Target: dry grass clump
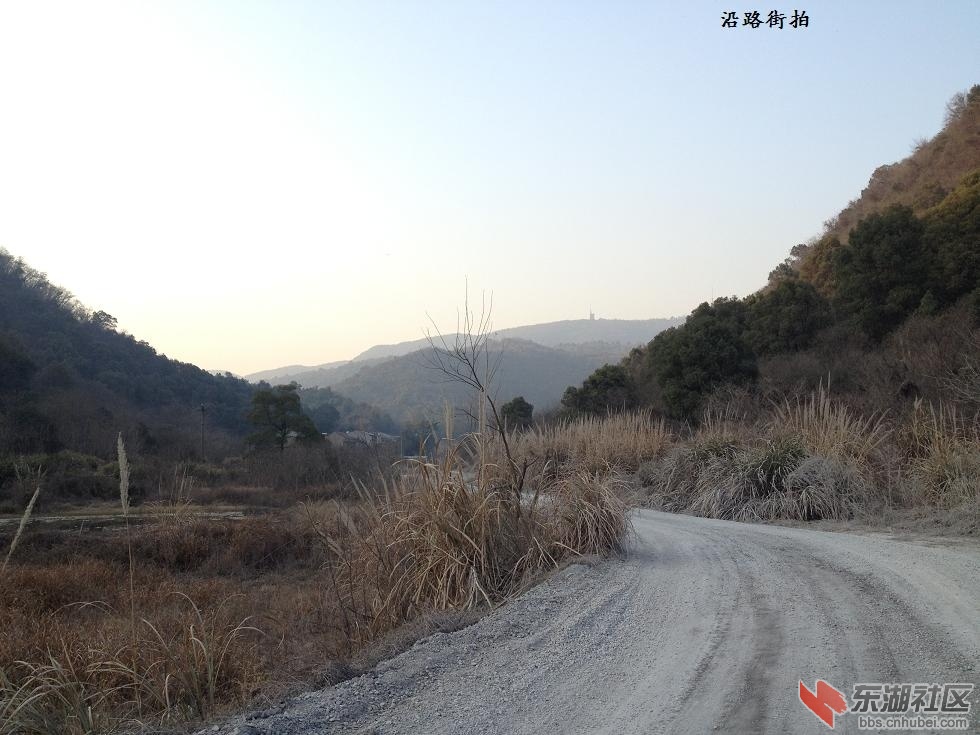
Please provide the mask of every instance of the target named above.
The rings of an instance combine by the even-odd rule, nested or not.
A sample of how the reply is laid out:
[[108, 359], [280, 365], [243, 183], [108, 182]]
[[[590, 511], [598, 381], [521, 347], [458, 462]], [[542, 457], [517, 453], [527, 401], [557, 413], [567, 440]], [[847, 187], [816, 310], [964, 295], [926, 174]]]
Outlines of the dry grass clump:
[[734, 412], [731, 406], [716, 408], [710, 408], [704, 411], [700, 422], [690, 438], [690, 444], [696, 458], [703, 459], [714, 457], [725, 457], [733, 454], [744, 441], [746, 433], [744, 419]]
[[[483, 604], [494, 604], [516, 593], [533, 578], [571, 555], [607, 553], [619, 546], [629, 529], [628, 511], [612, 476], [585, 475], [556, 479], [542, 471], [529, 478], [526, 487], [534, 489], [519, 494], [485, 458], [491, 455], [485, 435], [473, 434], [439, 453], [439, 462], [416, 461], [381, 493], [362, 492], [363, 502], [355, 511], [340, 514], [333, 528], [318, 526], [322, 539], [339, 561], [332, 569], [331, 593], [343, 601], [348, 634], [355, 642], [371, 639], [427, 610], [468, 609]], [[466, 454], [484, 458], [474, 466], [462, 460]]]
[[[137, 617], [137, 576], [129, 517], [129, 466], [121, 434], [117, 443], [120, 501], [125, 524], [125, 566], [97, 560], [33, 570], [22, 567], [8, 577], [6, 560], [0, 584], [4, 598], [4, 616], [13, 624], [18, 606], [32, 623], [17, 626], [20, 633], [35, 634], [22, 640], [23, 656], [11, 655], [9, 639], [0, 652], [0, 734], [109, 733], [153, 721], [160, 723], [207, 717], [215, 713], [217, 702], [229, 699], [229, 689], [244, 681], [242, 667], [254, 659], [237, 643], [245, 632], [254, 630], [246, 625], [247, 619], [235, 623], [222, 620], [223, 603], [204, 613], [184, 592], [174, 593], [188, 602], [191, 614], [166, 614], [158, 601], [153, 610], [152, 620]], [[16, 546], [37, 495], [36, 491], [10, 548]], [[79, 635], [86, 626], [77, 623], [96, 614], [104, 619], [88, 626], [89, 636]], [[91, 598], [96, 590], [106, 593], [104, 599]], [[148, 590], [143, 583], [139, 591], [145, 596]], [[128, 579], [127, 591], [120, 581]], [[14, 624], [3, 628], [12, 632]]]
[[[127, 626], [103, 626], [98, 637], [87, 641], [77, 634], [80, 621], [60, 620], [56, 613], [48, 623], [66, 630], [58, 648], [48, 648], [40, 661], [18, 660], [0, 670], [0, 733], [47, 734], [57, 732], [87, 734], [122, 732], [139, 726], [158, 725], [206, 718], [218, 711], [218, 702], [245, 701], [247, 692], [240, 691], [244, 682], [253, 681], [257, 662], [254, 642], [243, 637], [250, 629], [242, 622], [227, 621], [220, 604], [205, 614], [187, 596], [181, 595], [188, 603], [185, 611], [166, 605], [155, 612], [156, 624], [143, 619], [143, 628], [131, 648]], [[104, 603], [83, 604], [83, 612], [112, 620], [113, 610]]]
[[149, 500], [146, 504], [163, 522], [178, 523], [186, 522], [193, 517], [193, 498], [195, 478], [189, 474], [187, 465], [177, 465], [165, 486], [162, 476], [158, 481], [157, 499]]
[[718, 451], [708, 451], [702, 446], [679, 447], [647, 471], [646, 483], [649, 487], [652, 502], [667, 510], [730, 520], [769, 521], [779, 519], [813, 520], [848, 518], [865, 494], [865, 484], [859, 472], [839, 459], [810, 454], [797, 436], [782, 436], [736, 446], [727, 446]]
[[903, 442], [911, 457], [909, 479], [913, 494], [922, 501], [943, 508], [948, 508], [980, 499], [980, 415], [969, 418], [960, 413], [953, 407], [941, 404], [937, 407], [917, 401], [903, 433]]
[[800, 437], [807, 449], [814, 454], [846, 461], [867, 462], [882, 443], [889, 438], [889, 431], [881, 416], [860, 417], [845, 405], [832, 399], [827, 391], [822, 385], [817, 392], [791, 402], [787, 399], [782, 405], [777, 405], [770, 423], [771, 431], [778, 434], [792, 434]]
[[671, 441], [671, 434], [663, 419], [654, 419], [649, 412], [616, 413], [603, 417], [583, 417], [550, 425], [517, 432], [512, 435], [511, 444], [515, 457], [533, 463], [549, 461], [570, 468], [579, 468], [592, 473], [608, 469], [635, 470], [643, 463], [661, 454]]
[[[120, 531], [89, 535], [85, 546], [41, 563], [12, 563], [0, 586], [0, 691], [0, 733], [115, 732], [140, 724], [159, 726], [207, 718], [231, 706], [240, 706], [262, 691], [275, 691], [282, 683], [342, 654], [348, 647], [333, 625], [339, 614], [336, 604], [321, 594], [324, 583], [318, 564], [277, 557], [278, 568], [265, 568], [260, 578], [243, 565], [239, 575], [220, 576], [207, 562], [180, 574], [145, 559], [136, 565], [131, 598], [124, 542], [118, 560], [91, 558], [87, 553], [104, 554], [103, 547], [120, 545]], [[156, 542], [167, 543], [168, 534], [159, 533]], [[138, 622], [133, 636], [131, 608]], [[198, 525], [193, 532], [207, 531]]]
[[824, 388], [809, 396], [776, 406], [768, 420], [749, 424], [725, 406], [706, 413], [686, 444], [674, 448], [662, 459], [640, 467], [639, 479], [648, 490], [649, 502], [668, 510], [724, 519], [769, 521], [779, 519], [811, 520], [849, 518], [868, 498], [874, 460], [880, 447], [890, 436], [881, 418], [860, 418], [845, 406], [832, 400]]
[[323, 557], [314, 543], [315, 536], [306, 524], [286, 514], [269, 514], [237, 520], [193, 519], [178, 527], [161, 523], [134, 538], [134, 554], [141, 563], [149, 562], [173, 572], [197, 572], [215, 576], [247, 579], [265, 572], [285, 567], [311, 565], [322, 562]]
[[245, 702], [249, 696], [248, 683], [257, 679], [254, 637], [248, 634], [263, 634], [259, 629], [249, 624], [253, 616], [240, 617], [228, 612], [230, 597], [204, 613], [187, 594], [176, 592], [176, 596], [186, 604], [189, 624], [167, 627], [143, 621], [150, 634], [146, 635], [147, 644], [141, 647], [145, 661], [136, 673], [138, 683], [142, 672], [145, 680], [142, 684], [156, 700], [154, 704], [170, 719], [206, 719], [216, 713], [220, 704], [227, 701]]
[[[162, 724], [213, 716], [219, 705], [233, 698], [244, 701], [243, 685], [255, 678], [249, 675], [256, 669], [255, 643], [245, 640], [248, 633], [258, 633], [247, 617], [227, 617], [229, 597], [203, 608], [182, 591], [161, 592], [169, 580], [136, 567], [129, 515], [129, 466], [121, 434], [117, 443], [120, 503], [125, 520], [125, 543], [116, 543], [125, 554], [125, 564], [93, 559], [32, 569], [28, 564], [0, 577], [0, 619], [6, 619], [5, 632], [16, 630], [22, 635], [19, 641], [5, 640], [0, 647], [0, 735], [8, 733], [110, 733], [150, 723]], [[16, 546], [33, 504], [33, 499], [10, 548]], [[166, 523], [162, 529], [170, 532], [181, 527]], [[178, 599], [177, 609], [170, 598]]]
[[17, 680], [12, 680], [0, 669], [0, 731], [1, 735], [64, 733], [68, 735], [88, 735], [92, 733], [110, 733], [118, 730], [104, 705], [110, 694], [97, 679], [97, 668], [79, 662], [66, 651], [59, 657], [53, 655], [43, 664], [20, 662]]
[[775, 405], [769, 417], [750, 424], [724, 411], [708, 414], [686, 442], [677, 446], [659, 460], [642, 465], [637, 477], [647, 490], [649, 504], [669, 510], [736, 520], [797, 520], [840, 519], [884, 513], [897, 506], [925, 505], [935, 509], [970, 508], [980, 497], [980, 414], [971, 418], [947, 405], [931, 406], [917, 400], [909, 416], [886, 423], [883, 416], [864, 417], [832, 397], [823, 387], [807, 396]]
[[783, 518], [807, 520], [824, 519], [843, 519], [850, 518], [867, 503], [870, 493], [868, 484], [861, 472], [853, 464], [834, 457], [812, 455], [805, 458], [786, 478], [786, 492], [781, 496], [782, 506], [775, 508], [766, 515], [772, 518]]
[[613, 475], [579, 471], [561, 479], [554, 490], [554, 515], [550, 529], [554, 545], [576, 555], [581, 554], [598, 555], [619, 549], [630, 532], [629, 510], [622, 498], [625, 492], [625, 481]]

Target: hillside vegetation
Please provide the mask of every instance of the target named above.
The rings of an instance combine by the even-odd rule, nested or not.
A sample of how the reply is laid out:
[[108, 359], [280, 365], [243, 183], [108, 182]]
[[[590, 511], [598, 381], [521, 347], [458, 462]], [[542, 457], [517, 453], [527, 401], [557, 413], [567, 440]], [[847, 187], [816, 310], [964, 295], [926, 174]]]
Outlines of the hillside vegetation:
[[[580, 355], [598, 355], [606, 359], [623, 355], [633, 347], [644, 344], [664, 329], [682, 322], [682, 318], [636, 320], [598, 319], [569, 320], [495, 330], [491, 335], [498, 340], [522, 340]], [[408, 355], [430, 347], [427, 337], [388, 345], [376, 345], [361, 353], [349, 361], [333, 362], [315, 366], [287, 366], [251, 374], [245, 377], [254, 382], [263, 380], [284, 383], [295, 382], [307, 388], [328, 388], [354, 375], [362, 368], [385, 360]], [[445, 335], [451, 341], [457, 335]]]
[[116, 320], [109, 314], [84, 308], [69, 292], [50, 283], [45, 276], [7, 252], [0, 249], [0, 455], [50, 452], [65, 448], [105, 457], [113, 451], [116, 434], [121, 430], [132, 436], [140, 451], [164, 450], [174, 455], [191, 452], [199, 443], [202, 404], [204, 404], [211, 442], [243, 436], [247, 429], [245, 414], [254, 389], [248, 382], [229, 375], [219, 376], [157, 353], [150, 345], [116, 329]]
[[564, 394], [563, 404], [568, 415], [604, 416], [611, 411], [645, 409], [671, 423], [673, 446], [644, 469], [650, 500], [664, 508], [728, 518], [843, 518], [893, 505], [953, 508], [974, 518], [980, 508], [980, 137], [980, 86], [952, 101], [946, 127], [905, 161], [877, 172], [862, 196], [828, 224], [828, 232], [810, 248], [799, 250], [772, 273], [767, 287], [744, 298], [728, 297], [699, 305], [682, 325], [665, 331], [617, 364], [607, 364]]
[[980, 168], [980, 117], [975, 106], [980, 103], [980, 84], [966, 92], [955, 95], [947, 105], [945, 127], [930, 140], [917, 141], [913, 154], [899, 162], [881, 166], [873, 172], [867, 187], [836, 216], [827, 222], [827, 235], [846, 241], [850, 230], [863, 218], [897, 204], [910, 207], [916, 214], [920, 214], [940, 203], [966, 175]]
[[[944, 128], [930, 140], [917, 142], [914, 153], [900, 162], [879, 167], [872, 175], [867, 188], [840, 213], [826, 222], [824, 233], [811, 244], [797, 246], [781, 267], [774, 271], [775, 275], [788, 268], [798, 272], [828, 297], [833, 295], [833, 255], [848, 239], [858, 223], [873, 214], [879, 214], [895, 206], [905, 207], [918, 217], [944, 217], [936, 209], [944, 202], [953, 207], [957, 197], [950, 198], [955, 189], [962, 187], [972, 173], [980, 169], [980, 84], [965, 93], [958, 94], [948, 103]], [[969, 218], [968, 212], [960, 212], [961, 217]], [[942, 233], [932, 232], [933, 238]]]
[[[826, 383], [857, 407], [871, 411], [904, 411], [916, 398], [964, 404], [965, 409], [977, 409], [969, 381], [977, 363], [976, 320], [980, 311], [980, 143], [980, 86], [955, 99], [946, 129], [892, 169], [915, 173], [915, 182], [948, 181], [955, 171], [961, 178], [927, 206], [909, 207], [898, 194], [884, 198], [873, 185], [845, 211], [864, 213], [840, 239], [840, 217], [817, 244], [774, 270], [767, 287], [744, 298], [723, 298], [698, 306], [683, 325], [666, 330], [618, 364], [602, 367], [579, 387], [567, 390], [563, 403], [571, 411], [594, 413], [611, 408], [650, 407], [672, 419], [694, 421], [717, 392], [740, 387], [764, 402], [770, 396], [810, 391]], [[948, 149], [959, 151], [955, 166], [942, 152]]]
[[[474, 395], [465, 386], [448, 381], [433, 368], [432, 347], [403, 356], [382, 361], [365, 367], [352, 376], [333, 385], [334, 390], [353, 400], [370, 404], [402, 423], [435, 421], [441, 419], [446, 404], [473, 412]], [[493, 340], [488, 347], [500, 363], [494, 388], [497, 395], [504, 400], [521, 395], [539, 410], [557, 406], [565, 385], [581, 380], [597, 367], [618, 354], [576, 354], [523, 340]]]

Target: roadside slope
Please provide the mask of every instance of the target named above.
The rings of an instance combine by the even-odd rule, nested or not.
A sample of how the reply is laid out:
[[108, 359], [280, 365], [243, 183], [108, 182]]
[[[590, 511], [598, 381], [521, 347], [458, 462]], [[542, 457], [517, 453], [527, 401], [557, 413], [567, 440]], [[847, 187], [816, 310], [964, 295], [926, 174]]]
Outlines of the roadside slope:
[[[853, 682], [980, 682], [980, 546], [898, 542], [875, 537], [729, 522], [642, 511], [635, 516], [637, 535], [626, 558], [590, 566], [574, 565], [463, 631], [432, 636], [369, 674], [222, 727], [221, 732], [298, 734], [319, 733], [703, 733], [713, 730], [761, 733], [816, 733], [826, 728], [797, 701], [797, 682], [824, 678], [849, 695]], [[855, 716], [840, 718], [834, 731], [856, 732]]]

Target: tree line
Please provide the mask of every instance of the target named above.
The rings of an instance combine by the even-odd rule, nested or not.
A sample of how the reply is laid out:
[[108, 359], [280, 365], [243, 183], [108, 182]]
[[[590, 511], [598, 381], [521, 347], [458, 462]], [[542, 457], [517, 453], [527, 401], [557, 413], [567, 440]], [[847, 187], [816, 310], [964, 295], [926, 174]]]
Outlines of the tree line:
[[723, 385], [750, 385], [758, 378], [760, 361], [772, 356], [805, 351], [830, 333], [872, 349], [912, 316], [934, 316], [962, 302], [980, 322], [980, 170], [969, 175], [936, 206], [917, 217], [910, 207], [897, 205], [858, 221], [845, 242], [829, 237], [817, 243], [802, 262], [788, 262], [775, 270], [767, 287], [745, 298], [724, 297], [697, 306], [683, 325], [663, 331], [645, 347], [634, 349], [621, 363], [600, 368], [579, 386], [568, 388], [561, 402], [568, 413], [596, 413], [648, 405], [675, 419], [690, 420], [697, 416], [707, 395]]

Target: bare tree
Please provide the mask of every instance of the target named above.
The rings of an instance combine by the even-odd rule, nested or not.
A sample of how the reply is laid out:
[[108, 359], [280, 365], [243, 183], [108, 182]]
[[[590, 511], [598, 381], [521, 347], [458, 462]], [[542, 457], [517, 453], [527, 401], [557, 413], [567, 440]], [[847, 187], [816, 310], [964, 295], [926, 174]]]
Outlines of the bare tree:
[[513, 491], [519, 508], [521, 495], [529, 467], [527, 459], [519, 462], [514, 458], [503, 419], [492, 390], [503, 355], [502, 350], [491, 350], [492, 321], [492, 295], [489, 302], [483, 296], [479, 316], [471, 309], [467, 287], [462, 314], [457, 314], [457, 327], [455, 335], [445, 337], [430, 316], [432, 331], [425, 332], [430, 349], [426, 357], [428, 367], [440, 373], [449, 381], [458, 383], [473, 389], [479, 402], [476, 414], [466, 413], [478, 422], [479, 430], [483, 430], [483, 414], [485, 409], [489, 410], [494, 430], [501, 442]]
[[944, 125], [948, 125], [962, 116], [968, 106], [968, 95], [964, 92], [958, 92], [947, 102], [945, 110]]

